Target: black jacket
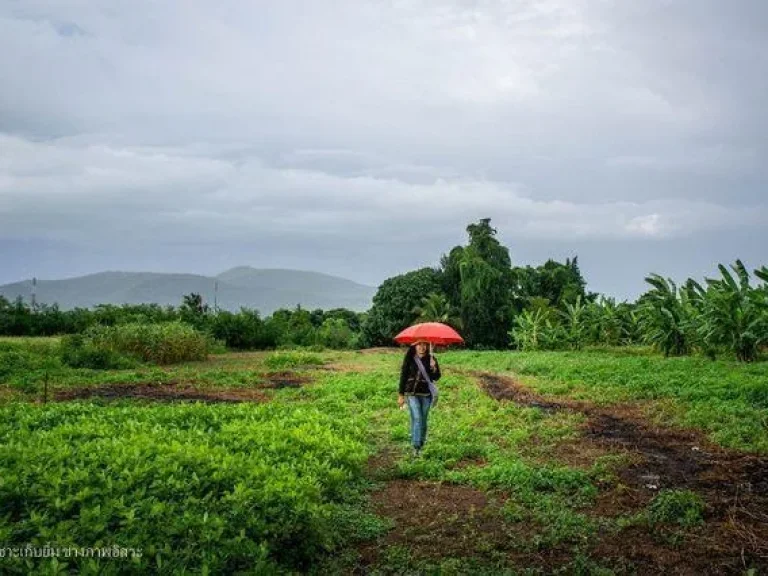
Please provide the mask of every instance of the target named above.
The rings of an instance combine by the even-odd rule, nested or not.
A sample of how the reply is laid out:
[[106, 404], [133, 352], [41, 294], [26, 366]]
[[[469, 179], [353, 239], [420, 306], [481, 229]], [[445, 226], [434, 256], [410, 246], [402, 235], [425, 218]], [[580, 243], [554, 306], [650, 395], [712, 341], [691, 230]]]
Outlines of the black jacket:
[[[431, 395], [428, 384], [423, 378], [419, 370], [415, 360], [415, 353], [409, 350], [406, 354], [402, 364], [399, 388], [399, 395], [410, 395], [427, 396]], [[439, 366], [436, 358], [431, 357], [435, 359], [435, 370], [431, 370], [430, 354], [428, 353], [421, 359], [422, 363], [430, 378], [434, 382], [440, 379], [441, 375]]]

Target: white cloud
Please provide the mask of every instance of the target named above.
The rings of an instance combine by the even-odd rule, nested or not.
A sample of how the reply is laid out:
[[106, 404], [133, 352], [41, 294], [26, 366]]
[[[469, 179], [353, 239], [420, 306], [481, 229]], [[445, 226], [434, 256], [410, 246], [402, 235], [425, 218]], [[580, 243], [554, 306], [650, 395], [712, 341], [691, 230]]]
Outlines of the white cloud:
[[661, 221], [661, 216], [658, 214], [647, 214], [649, 215], [637, 216], [631, 219], [626, 226], [626, 230], [629, 232], [652, 237], [661, 235], [663, 232], [660, 225]]

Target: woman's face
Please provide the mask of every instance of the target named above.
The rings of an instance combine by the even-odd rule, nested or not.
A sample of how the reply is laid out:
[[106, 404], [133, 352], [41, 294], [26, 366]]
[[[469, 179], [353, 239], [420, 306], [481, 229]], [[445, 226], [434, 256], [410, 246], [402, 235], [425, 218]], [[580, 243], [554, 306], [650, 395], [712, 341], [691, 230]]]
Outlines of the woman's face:
[[423, 356], [426, 354], [427, 350], [427, 343], [425, 342], [418, 342], [416, 345], [416, 351], [419, 356]]

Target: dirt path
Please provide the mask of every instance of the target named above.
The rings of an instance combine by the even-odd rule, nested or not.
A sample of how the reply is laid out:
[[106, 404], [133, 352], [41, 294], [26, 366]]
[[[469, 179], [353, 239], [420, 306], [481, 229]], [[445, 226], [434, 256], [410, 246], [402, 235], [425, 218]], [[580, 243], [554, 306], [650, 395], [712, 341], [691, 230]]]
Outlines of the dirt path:
[[391, 478], [399, 454], [387, 448], [371, 457], [368, 463], [367, 476], [375, 481], [384, 481], [373, 493], [371, 501], [375, 513], [392, 521], [393, 527], [384, 537], [359, 545], [360, 560], [354, 574], [369, 574], [372, 568], [384, 569], [386, 574], [399, 572], [402, 566], [389, 566], [387, 555], [394, 549], [407, 550], [411, 558], [437, 565], [446, 558], [472, 558], [486, 565], [498, 560], [500, 554], [508, 560], [514, 558], [520, 566], [556, 567], [568, 562], [568, 554], [558, 551], [533, 552], [526, 543], [530, 536], [530, 526], [505, 522], [501, 513], [506, 497], [500, 493], [490, 495], [469, 486], [412, 479]]
[[760, 566], [760, 573], [768, 573], [768, 458], [751, 454], [729, 452], [713, 444], [699, 431], [664, 428], [651, 425], [635, 406], [597, 407], [585, 402], [546, 399], [510, 378], [476, 372], [475, 377], [486, 392], [498, 401], [511, 401], [523, 406], [537, 407], [549, 412], [567, 410], [585, 414], [586, 423], [578, 440], [558, 447], [553, 455], [554, 459], [567, 462], [574, 456], [591, 458], [600, 453], [623, 453], [632, 463], [619, 471], [616, 484], [602, 486], [596, 510], [601, 515], [617, 516], [634, 513], [645, 508], [659, 491], [665, 489], [687, 489], [698, 493], [706, 502], [705, 525], [677, 548], [661, 545], [651, 532], [634, 527], [602, 540], [592, 553], [605, 558], [628, 558], [648, 572], [703, 574], [742, 573], [750, 565]]

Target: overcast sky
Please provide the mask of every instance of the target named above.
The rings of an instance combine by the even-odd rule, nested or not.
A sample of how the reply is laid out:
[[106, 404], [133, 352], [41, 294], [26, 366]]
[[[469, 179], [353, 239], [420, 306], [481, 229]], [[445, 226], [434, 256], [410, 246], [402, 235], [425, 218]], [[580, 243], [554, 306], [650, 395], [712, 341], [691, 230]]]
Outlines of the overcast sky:
[[375, 285], [392, 275], [439, 262], [440, 255], [466, 240], [466, 224], [489, 216], [516, 264], [536, 264], [577, 254], [590, 289], [629, 299], [645, 290], [643, 277], [654, 271], [678, 279], [716, 274], [716, 263], [742, 258], [751, 269], [768, 263], [768, 2], [704, 0], [516, 0], [512, 1], [370, 0], [276, 1], [0, 0], [0, 284], [27, 278], [59, 278], [110, 269], [217, 273], [236, 265], [317, 270]]

